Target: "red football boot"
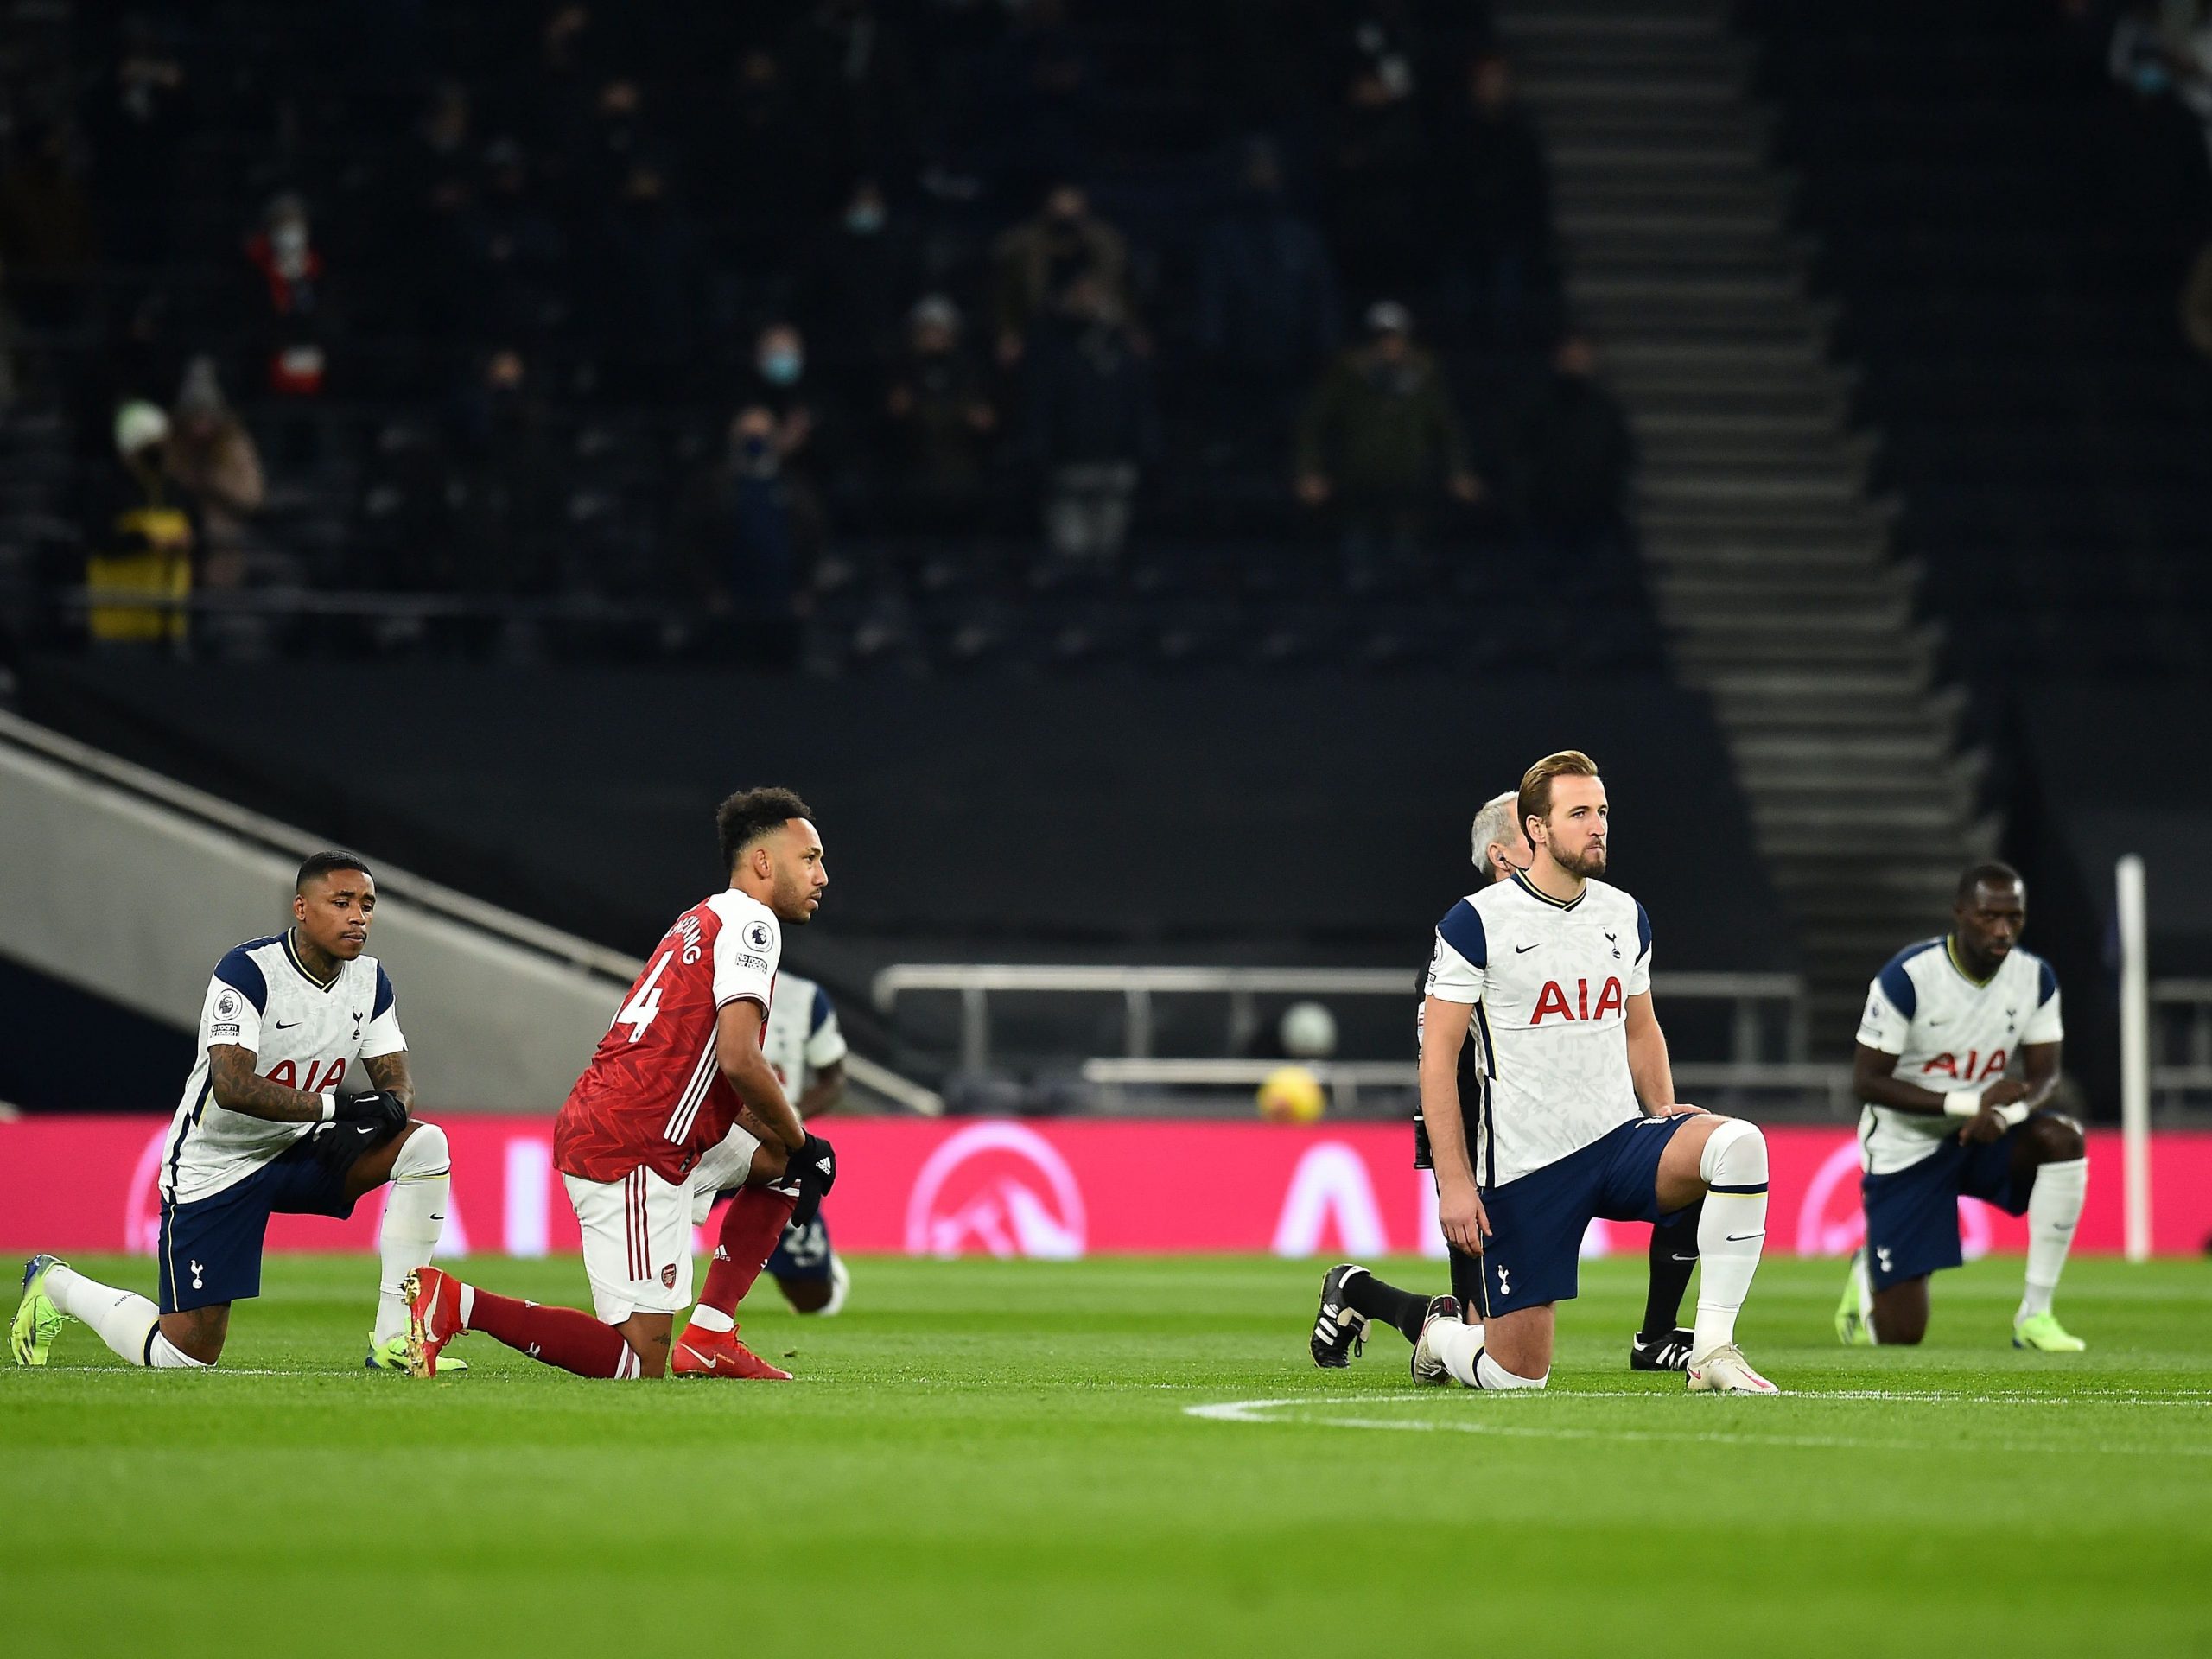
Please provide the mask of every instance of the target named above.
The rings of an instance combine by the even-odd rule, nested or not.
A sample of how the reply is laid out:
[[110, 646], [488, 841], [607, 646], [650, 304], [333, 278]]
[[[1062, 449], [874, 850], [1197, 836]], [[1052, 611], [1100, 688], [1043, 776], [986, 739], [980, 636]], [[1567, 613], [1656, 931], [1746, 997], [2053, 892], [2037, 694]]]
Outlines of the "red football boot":
[[402, 1285], [409, 1303], [409, 1325], [406, 1344], [406, 1358], [410, 1373], [417, 1377], [432, 1377], [436, 1372], [439, 1355], [446, 1343], [462, 1332], [461, 1316], [461, 1282], [448, 1273], [427, 1265], [410, 1272]]
[[765, 1380], [791, 1380], [791, 1374], [772, 1364], [753, 1353], [739, 1338], [735, 1332], [712, 1332], [688, 1323], [673, 1346], [671, 1370], [675, 1375]]

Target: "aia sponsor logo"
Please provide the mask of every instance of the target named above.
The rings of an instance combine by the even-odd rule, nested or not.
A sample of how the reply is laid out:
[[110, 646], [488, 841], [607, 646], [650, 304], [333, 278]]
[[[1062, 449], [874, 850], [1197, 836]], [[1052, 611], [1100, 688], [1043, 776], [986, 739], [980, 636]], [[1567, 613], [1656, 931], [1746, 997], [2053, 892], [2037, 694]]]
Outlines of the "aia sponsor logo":
[[1586, 979], [1577, 979], [1572, 1001], [1561, 982], [1548, 980], [1540, 991], [1530, 1022], [1532, 1027], [1540, 1026], [1548, 1015], [1569, 1020], [1590, 1020], [1624, 1012], [1624, 989], [1619, 978], [1609, 976], [1597, 990], [1593, 1002], [1591, 982]]
[[988, 1122], [961, 1129], [933, 1150], [917, 1176], [906, 1211], [906, 1246], [909, 1254], [943, 1256], [969, 1254], [1071, 1260], [1085, 1254], [1087, 1224], [1082, 1194], [1073, 1173], [1058, 1150], [1036, 1131], [1019, 1123]]

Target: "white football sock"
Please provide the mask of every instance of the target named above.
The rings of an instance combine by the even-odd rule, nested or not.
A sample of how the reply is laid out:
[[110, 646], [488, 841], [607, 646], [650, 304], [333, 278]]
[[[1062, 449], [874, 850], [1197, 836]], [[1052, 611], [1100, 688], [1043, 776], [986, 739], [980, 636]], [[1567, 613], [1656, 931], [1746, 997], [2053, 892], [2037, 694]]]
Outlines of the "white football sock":
[[1471, 1389], [1501, 1390], [1542, 1389], [1549, 1374], [1531, 1379], [1507, 1371], [1488, 1355], [1484, 1346], [1484, 1327], [1440, 1319], [1430, 1326], [1426, 1337], [1430, 1351], [1460, 1383]]
[[1733, 1344], [1736, 1318], [1746, 1297], [1762, 1252], [1767, 1217], [1769, 1168], [1766, 1143], [1757, 1127], [1737, 1119], [1724, 1121], [1707, 1139], [1700, 1156], [1700, 1173], [1708, 1189], [1698, 1225], [1700, 1261], [1699, 1294], [1692, 1346], [1693, 1363], [1721, 1345]]
[[2088, 1160], [2084, 1158], [2042, 1165], [2037, 1169], [2028, 1205], [2029, 1236], [2025, 1291], [2015, 1321], [2049, 1313], [2086, 1196]]
[[380, 1283], [372, 1345], [379, 1345], [406, 1332], [409, 1309], [403, 1285], [409, 1272], [430, 1262], [448, 1211], [450, 1185], [449, 1148], [445, 1133], [435, 1124], [418, 1123], [396, 1154], [380, 1233]]
[[147, 1345], [148, 1363], [154, 1369], [177, 1369], [185, 1370], [212, 1369], [211, 1363], [199, 1361], [176, 1348], [157, 1328], [152, 1334]]
[[734, 1316], [702, 1303], [696, 1306], [690, 1314], [689, 1323], [704, 1331], [720, 1332], [734, 1331], [736, 1327]]
[[1851, 1270], [1857, 1294], [1857, 1306], [1862, 1325], [1871, 1345], [1879, 1345], [1879, 1339], [1873, 1323], [1873, 1294], [1866, 1253], [1863, 1250], [1855, 1254], [1852, 1261]]
[[48, 1268], [44, 1282], [45, 1294], [59, 1311], [89, 1325], [113, 1351], [132, 1365], [148, 1365], [148, 1345], [159, 1318], [156, 1304], [142, 1295], [95, 1281], [62, 1263]]
[[1430, 1352], [1446, 1367], [1452, 1376], [1468, 1388], [1482, 1386], [1476, 1379], [1475, 1364], [1483, 1347], [1484, 1328], [1440, 1318], [1429, 1323], [1424, 1334]]
[[1529, 1378], [1508, 1371], [1490, 1357], [1485, 1350], [1477, 1352], [1473, 1371], [1477, 1380], [1471, 1386], [1491, 1391], [1540, 1390], [1547, 1387], [1548, 1370], [1540, 1376]]

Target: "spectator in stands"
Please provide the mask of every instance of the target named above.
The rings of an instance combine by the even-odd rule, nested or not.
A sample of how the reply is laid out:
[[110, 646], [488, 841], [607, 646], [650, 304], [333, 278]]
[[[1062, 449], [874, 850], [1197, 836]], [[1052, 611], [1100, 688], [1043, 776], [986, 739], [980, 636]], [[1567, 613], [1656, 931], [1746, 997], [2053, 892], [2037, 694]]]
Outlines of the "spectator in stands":
[[575, 262], [569, 260], [569, 238], [540, 198], [537, 167], [518, 140], [505, 134], [487, 146], [485, 155], [485, 186], [480, 202], [461, 208], [453, 222], [461, 257], [447, 276], [448, 314], [480, 336], [515, 329], [531, 338], [561, 331], [575, 313]]
[[109, 256], [133, 262], [156, 262], [170, 250], [177, 159], [187, 122], [185, 67], [145, 14], [127, 13], [121, 22], [118, 55], [113, 71], [99, 81], [86, 109], [103, 213], [103, 244]]
[[817, 343], [819, 372], [848, 407], [872, 402], [884, 365], [899, 352], [902, 315], [919, 283], [914, 227], [894, 222], [886, 192], [873, 176], [857, 179], [834, 224], [826, 228], [812, 253], [809, 275], [804, 287], [810, 335]]
[[92, 604], [87, 613], [87, 632], [96, 647], [181, 649], [188, 636], [188, 613], [173, 604], [190, 597], [194, 530], [168, 477], [163, 454], [171, 433], [168, 417], [154, 403], [126, 402], [114, 413], [113, 436], [120, 466], [100, 491], [88, 543], [85, 581]]
[[599, 338], [621, 342], [623, 349], [609, 366], [610, 389], [619, 395], [665, 397], [690, 373], [691, 320], [694, 316], [693, 246], [688, 220], [670, 198], [667, 182], [659, 168], [641, 156], [633, 161], [615, 199], [601, 214], [602, 250]]
[[162, 454], [164, 473], [191, 504], [197, 521], [200, 550], [199, 580], [203, 588], [230, 588], [241, 585], [245, 573], [249, 518], [261, 509], [265, 493], [262, 465], [252, 437], [224, 397], [213, 359], [201, 355], [189, 365], [172, 409], [169, 436]]
[[1033, 324], [1046, 313], [1049, 302], [1081, 279], [1105, 298], [1125, 321], [1129, 315], [1127, 243], [1119, 232], [1091, 213], [1087, 193], [1077, 185], [1063, 181], [1046, 193], [1040, 213], [1002, 233], [994, 250], [996, 280], [995, 313], [999, 360], [1009, 365], [1020, 360]]
[[323, 260], [315, 244], [307, 204], [298, 194], [286, 191], [270, 200], [261, 228], [245, 243], [246, 257], [257, 274], [261, 296], [254, 307], [265, 346], [269, 390], [284, 397], [315, 397], [323, 391], [327, 361], [321, 340]]
[[476, 374], [455, 398], [453, 428], [453, 467], [446, 495], [455, 517], [458, 582], [465, 591], [486, 594], [527, 595], [545, 592], [558, 577], [559, 533], [565, 501], [564, 467], [543, 402], [532, 385], [530, 365], [520, 350], [506, 346], [485, 353]]
[[1440, 135], [1431, 215], [1446, 239], [1448, 309], [1482, 320], [1493, 338], [1509, 342], [1520, 332], [1532, 295], [1548, 269], [1551, 213], [1548, 166], [1541, 137], [1516, 94], [1507, 60], [1494, 52], [1476, 56], [1468, 73], [1465, 101], [1452, 111]]
[[885, 401], [891, 460], [897, 476], [899, 519], [906, 527], [939, 533], [976, 529], [998, 417], [978, 365], [961, 349], [961, 315], [953, 301], [937, 293], [919, 300], [910, 313], [908, 350], [894, 370]]
[[828, 539], [831, 503], [846, 485], [842, 474], [847, 447], [841, 411], [810, 373], [806, 342], [798, 326], [780, 320], [762, 329], [756, 339], [752, 369], [740, 396], [744, 407], [767, 410], [772, 423], [770, 434], [801, 556], [810, 563], [819, 556]]
[[35, 327], [64, 327], [77, 320], [95, 251], [92, 209], [69, 130], [56, 122], [30, 119], [6, 138], [4, 163], [0, 163], [0, 263], [3, 261], [11, 296], [27, 322]]
[[1033, 327], [1027, 355], [1025, 411], [1028, 451], [1043, 477], [1043, 517], [1048, 547], [1065, 565], [1085, 564], [1095, 570], [1117, 557], [1126, 540], [1141, 469], [1157, 455], [1158, 435], [1148, 365], [1123, 320], [1119, 300], [1100, 275], [1086, 271], [1073, 276], [1053, 313]]
[[1338, 334], [1338, 304], [1333, 265], [1319, 235], [1286, 201], [1280, 163], [1271, 143], [1255, 139], [1243, 147], [1239, 176], [1230, 201], [1208, 228], [1199, 247], [1195, 334], [1214, 374], [1230, 383], [1252, 410], [1271, 406], [1293, 383], [1337, 347]]
[[728, 657], [752, 666], [788, 666], [796, 652], [798, 547], [791, 497], [781, 474], [778, 413], [763, 405], [748, 405], [732, 421], [726, 453], [689, 488], [679, 516], [677, 541], [693, 594], [704, 615], [699, 635], [711, 654]]
[[1624, 550], [1628, 523], [1627, 493], [1635, 462], [1634, 440], [1622, 407], [1596, 378], [1596, 355], [1586, 337], [1570, 334], [1555, 348], [1551, 372], [1521, 410], [1512, 429], [1513, 481], [1527, 525], [1547, 553], [1563, 559], [1598, 558], [1608, 563]]
[[1403, 54], [1376, 42], [1376, 49], [1357, 51], [1332, 126], [1328, 159], [1330, 237], [1355, 294], [1373, 295], [1418, 279], [1433, 263], [1427, 251], [1430, 229], [1423, 224], [1421, 182], [1429, 167], [1410, 62]]
[[1299, 425], [1296, 444], [1297, 495], [1310, 508], [1333, 503], [1348, 585], [1357, 593], [1417, 575], [1423, 562], [1423, 539], [1441, 494], [1467, 504], [1480, 499], [1484, 487], [1471, 469], [1465, 433], [1433, 356], [1413, 343], [1411, 317], [1402, 305], [1384, 300], [1368, 309], [1363, 341], [1338, 356], [1313, 391]]

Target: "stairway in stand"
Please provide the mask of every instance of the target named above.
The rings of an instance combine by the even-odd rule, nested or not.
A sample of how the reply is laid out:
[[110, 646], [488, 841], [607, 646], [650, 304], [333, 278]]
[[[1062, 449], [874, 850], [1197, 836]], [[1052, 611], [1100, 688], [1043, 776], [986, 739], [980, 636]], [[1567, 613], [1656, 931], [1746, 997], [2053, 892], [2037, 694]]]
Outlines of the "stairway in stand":
[[1984, 754], [1959, 748], [1962, 696], [1936, 682], [1937, 632], [1914, 615], [1916, 570], [1890, 556], [1887, 517], [1865, 488], [1871, 436], [1850, 428], [1849, 372], [1829, 360], [1824, 308], [1808, 295], [1805, 247], [1789, 226], [1789, 178], [1767, 160], [1765, 121], [1750, 90], [1751, 56], [1714, 0], [1507, 0], [1499, 26], [1549, 147], [1571, 314], [1597, 343], [1603, 373], [1626, 404], [1643, 454], [1637, 517], [1649, 578], [1681, 678], [1708, 691], [1729, 741], [1768, 867], [1798, 927], [1809, 984], [1812, 1058], [1846, 1058], [1869, 978], [1900, 944], [1941, 930], [1961, 865], [1994, 849], [2000, 825], [1976, 812]]

